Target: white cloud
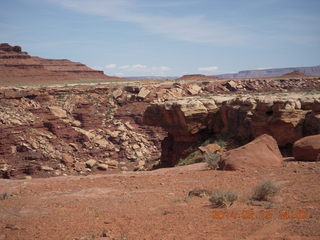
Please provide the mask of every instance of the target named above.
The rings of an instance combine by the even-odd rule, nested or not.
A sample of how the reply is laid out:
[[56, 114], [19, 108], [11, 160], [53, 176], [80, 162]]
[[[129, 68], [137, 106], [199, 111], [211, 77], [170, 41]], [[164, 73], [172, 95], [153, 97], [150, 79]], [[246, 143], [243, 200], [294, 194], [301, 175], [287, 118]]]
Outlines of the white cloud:
[[[221, 22], [216, 22], [208, 20], [204, 15], [196, 15], [176, 16], [150, 14], [148, 4], [140, 0], [93, 0], [89, 1], [85, 0], [48, 0], [66, 8], [87, 14], [102, 15], [117, 21], [128, 22], [137, 24], [147, 31], [155, 34], [162, 35], [169, 38], [181, 41], [194, 42], [201, 42], [219, 44], [231, 44], [243, 42], [249, 37], [249, 35], [235, 26]], [[173, 1], [170, 5], [182, 5], [183, 1]], [[184, 3], [188, 5], [198, 3], [195, 1]], [[162, 8], [166, 8], [165, 4]]]
[[257, 70], [263, 70], [272, 69], [272, 67], [259, 67], [261, 68], [257, 68]]
[[149, 66], [141, 64], [121, 65], [114, 64], [110, 64], [105, 66], [106, 72], [108, 74], [112, 74], [120, 76], [128, 75], [126, 76], [133, 75], [165, 75], [169, 70], [170, 72], [171, 68], [167, 66]]
[[167, 71], [171, 70], [169, 67], [165, 66], [161, 66], [159, 67], [158, 67], [160, 71]]
[[219, 70], [218, 66], [210, 66], [206, 67], [200, 67], [199, 66], [198, 71], [205, 72], [212, 72], [210, 73], [217, 72]]
[[110, 65], [106, 65], [105, 68], [108, 69], [113, 69], [117, 68], [117, 65], [115, 64], [108, 64]]
[[139, 64], [136, 64], [132, 65], [124, 65], [119, 67], [119, 69], [130, 71], [141, 70], [147, 69], [147, 66], [145, 65]]
[[92, 69], [98, 70], [102, 71], [104, 68], [100, 66], [93, 66]]

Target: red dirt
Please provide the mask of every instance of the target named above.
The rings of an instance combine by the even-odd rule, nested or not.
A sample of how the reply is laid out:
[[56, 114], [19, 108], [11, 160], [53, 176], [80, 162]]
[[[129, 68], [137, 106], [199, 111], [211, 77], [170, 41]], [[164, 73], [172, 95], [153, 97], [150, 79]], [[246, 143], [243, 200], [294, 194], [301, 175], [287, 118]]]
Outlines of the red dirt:
[[[283, 167], [274, 170], [248, 171], [237, 172], [229, 171], [203, 170], [203, 164], [197, 164], [184, 167], [157, 170], [152, 172], [129, 172], [122, 174], [89, 176], [85, 177], [60, 177], [43, 179], [21, 180], [0, 180], [0, 188], [2, 193], [13, 194], [8, 199], [0, 200], [0, 238], [9, 240], [28, 239], [145, 239], [171, 239], [182, 240], [186, 239], [203, 240], [213, 239], [218, 240], [240, 239], [315, 240], [320, 238], [320, 196], [318, 183], [320, 179], [320, 162], [287, 162]], [[210, 190], [223, 190], [230, 189], [238, 192], [239, 198], [231, 208], [226, 209], [227, 215], [221, 219], [215, 219], [219, 210], [211, 207], [207, 198], [187, 197], [188, 192], [196, 188], [202, 188]], [[255, 185], [263, 180], [273, 180], [282, 191], [273, 199], [272, 208], [268, 210], [261, 206], [246, 205], [246, 202]], [[278, 214], [278, 210], [283, 211], [288, 210], [289, 218], [283, 218]], [[247, 219], [245, 214], [251, 211], [256, 215], [254, 219]], [[301, 210], [308, 215], [295, 215]]]

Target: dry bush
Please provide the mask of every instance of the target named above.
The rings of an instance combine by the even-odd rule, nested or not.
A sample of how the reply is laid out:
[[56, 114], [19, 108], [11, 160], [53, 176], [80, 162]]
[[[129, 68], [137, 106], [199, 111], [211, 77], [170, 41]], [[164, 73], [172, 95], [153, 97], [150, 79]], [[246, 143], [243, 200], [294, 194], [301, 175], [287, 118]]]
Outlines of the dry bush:
[[230, 207], [233, 203], [235, 201], [238, 199], [238, 195], [234, 192], [227, 190], [229, 191], [217, 191], [213, 193], [209, 199], [209, 200], [212, 204], [214, 208], [219, 208]]
[[206, 163], [207, 163], [208, 168], [211, 169], [218, 169], [220, 160], [220, 155], [217, 153], [211, 153], [209, 154], [205, 154], [204, 158]]
[[273, 196], [278, 193], [279, 190], [277, 186], [271, 181], [264, 181], [255, 187], [253, 194], [251, 198], [253, 200], [262, 201], [266, 201], [270, 198], [269, 197]]

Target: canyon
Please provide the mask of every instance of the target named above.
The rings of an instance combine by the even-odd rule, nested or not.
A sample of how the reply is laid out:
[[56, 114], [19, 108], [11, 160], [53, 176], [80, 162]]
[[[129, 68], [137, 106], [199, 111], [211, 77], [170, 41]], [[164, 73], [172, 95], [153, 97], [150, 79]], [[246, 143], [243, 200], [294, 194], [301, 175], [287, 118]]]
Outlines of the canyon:
[[0, 173], [3, 178], [20, 178], [24, 176], [38, 176], [38, 177], [80, 174], [84, 175], [104, 171], [108, 173], [135, 170], [149, 170], [159, 166], [174, 166], [187, 155], [189, 148], [194, 148], [208, 139], [227, 135], [232, 147], [240, 146], [265, 133], [274, 137], [285, 156], [291, 156], [291, 146], [297, 140], [305, 136], [319, 134], [320, 130], [320, 108], [319, 93], [313, 89], [320, 89], [320, 79], [315, 77], [293, 78], [242, 80], [182, 81], [161, 81], [129, 83], [114, 82], [105, 85], [57, 87], [24, 87], [18, 88], [6, 87], [0, 88], [0, 154]]
[[[234, 239], [288, 239], [319, 239], [320, 199], [318, 187], [320, 172], [320, 77], [294, 72], [278, 77], [262, 78], [223, 79], [194, 74], [171, 80], [133, 80], [110, 77], [79, 63], [75, 63], [68, 60], [53, 60], [33, 57], [21, 51], [21, 47], [0, 44], [0, 208], [0, 239], [75, 239], [79, 240], [100, 239], [217, 239], [221, 240]], [[217, 219], [217, 210], [211, 206], [206, 196], [189, 196], [200, 189], [206, 192], [235, 190], [239, 199], [229, 208], [221, 209], [225, 215], [229, 211], [234, 213]], [[273, 199], [261, 203], [251, 202], [250, 197], [255, 185], [266, 180], [274, 182], [280, 191]], [[209, 169], [204, 156], [211, 153], [218, 154], [221, 160], [217, 169]], [[183, 166], [182, 162], [194, 153], [198, 154], [199, 163]], [[253, 218], [244, 218], [246, 211], [254, 212]], [[308, 215], [303, 218], [296, 213], [300, 211], [307, 211]], [[280, 211], [290, 211], [285, 219]]]

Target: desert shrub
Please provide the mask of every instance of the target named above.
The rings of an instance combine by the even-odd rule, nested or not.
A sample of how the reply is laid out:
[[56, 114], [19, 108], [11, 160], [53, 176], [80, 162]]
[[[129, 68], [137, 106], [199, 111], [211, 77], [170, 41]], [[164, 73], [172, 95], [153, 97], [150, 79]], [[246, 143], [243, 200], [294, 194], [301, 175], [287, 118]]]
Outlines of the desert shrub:
[[209, 154], [205, 154], [204, 158], [206, 163], [207, 163], [208, 168], [211, 169], [218, 169], [219, 166], [220, 156], [218, 153], [211, 153]]
[[4, 192], [5, 193], [1, 193], [0, 196], [0, 200], [4, 200], [10, 198], [12, 195], [10, 193]]
[[259, 201], [267, 201], [269, 197], [270, 197], [276, 194], [279, 190], [277, 186], [271, 181], [264, 181], [255, 187], [253, 194], [251, 198], [251, 199]]
[[202, 146], [206, 146], [213, 143], [214, 142], [213, 138], [208, 138], [208, 139], [204, 141], [201, 145]]
[[216, 140], [212, 143], [219, 145], [219, 146], [224, 148], [224, 147], [228, 146], [227, 145], [226, 141], [225, 141], [221, 139], [218, 139]]
[[209, 200], [212, 204], [214, 208], [217, 208], [230, 207], [233, 203], [235, 201], [239, 198], [238, 197], [236, 193], [231, 191], [217, 191], [213, 193], [209, 199]]
[[221, 147], [225, 147], [227, 146], [227, 142], [223, 139], [219, 139], [209, 138], [208, 139], [204, 141], [201, 145], [202, 146], [206, 146], [210, 144], [216, 144], [220, 146]]
[[202, 197], [200, 198], [204, 197], [209, 196], [213, 193], [210, 190], [198, 188], [196, 188], [194, 189], [190, 191], [189, 190], [188, 196], [191, 197], [197, 196], [195, 197]]
[[187, 156], [187, 157], [179, 161], [180, 162], [176, 165], [180, 166], [192, 164], [196, 163], [203, 162], [203, 157], [200, 151], [195, 151], [191, 153]]

